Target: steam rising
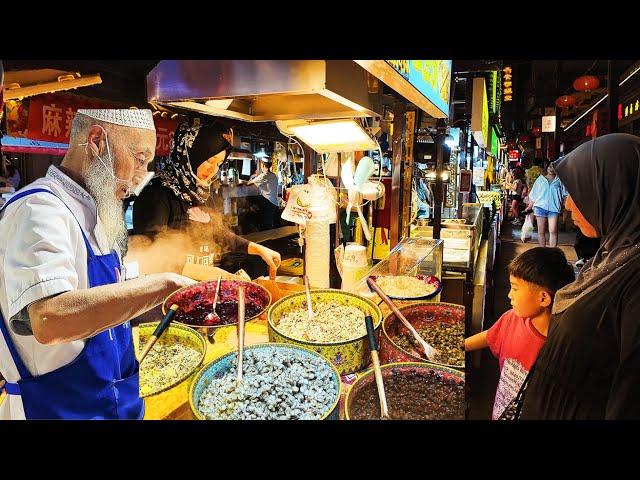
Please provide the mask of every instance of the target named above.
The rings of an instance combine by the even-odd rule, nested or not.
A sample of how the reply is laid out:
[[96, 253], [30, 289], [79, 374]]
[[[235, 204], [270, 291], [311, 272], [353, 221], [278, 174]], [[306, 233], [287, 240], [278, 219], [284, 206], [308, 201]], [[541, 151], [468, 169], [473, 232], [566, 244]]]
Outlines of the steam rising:
[[[213, 210], [202, 208], [211, 216], [211, 221], [207, 224], [192, 221], [188, 221], [188, 226], [184, 231], [173, 229], [163, 230], [152, 237], [145, 235], [133, 235], [129, 237], [127, 262], [136, 261], [139, 265], [139, 270], [142, 275], [151, 273], [170, 272], [181, 273], [187, 261], [187, 255], [204, 256], [216, 252], [225, 252], [230, 250], [230, 246], [223, 240], [225, 233], [229, 231], [227, 227], [223, 225], [221, 215]], [[200, 246], [209, 245], [209, 252], [200, 252]]]

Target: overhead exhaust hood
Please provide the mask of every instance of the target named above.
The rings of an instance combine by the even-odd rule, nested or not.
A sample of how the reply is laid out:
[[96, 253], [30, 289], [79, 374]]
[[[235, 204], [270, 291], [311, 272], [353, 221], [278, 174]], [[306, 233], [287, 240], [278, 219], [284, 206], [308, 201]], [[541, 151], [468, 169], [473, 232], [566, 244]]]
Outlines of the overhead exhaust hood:
[[147, 76], [148, 99], [150, 103], [189, 110], [205, 114], [252, 122], [300, 119], [327, 119], [380, 116], [372, 109], [367, 84], [367, 71], [351, 60], [163, 60]]

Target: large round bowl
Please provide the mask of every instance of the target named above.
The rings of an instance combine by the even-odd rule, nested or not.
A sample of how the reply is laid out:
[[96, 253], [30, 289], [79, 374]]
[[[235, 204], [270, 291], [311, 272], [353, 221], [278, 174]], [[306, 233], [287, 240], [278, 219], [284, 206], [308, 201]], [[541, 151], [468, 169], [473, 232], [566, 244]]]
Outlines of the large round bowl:
[[[212, 379], [221, 377], [233, 367], [236, 360], [236, 352], [233, 351], [204, 366], [197, 374], [194, 378], [189, 391], [189, 401], [192, 412], [196, 419], [203, 420], [207, 420], [200, 412], [197, 407], [200, 398], [203, 392], [208, 386]], [[329, 362], [319, 354], [309, 349], [299, 346], [289, 344], [275, 343], [264, 343], [244, 347], [244, 351], [255, 350], [265, 350], [269, 351], [284, 350], [292, 351], [304, 358], [319, 358], [329, 366], [333, 372], [333, 381], [335, 388], [336, 394], [330, 406], [319, 420], [339, 420], [340, 377], [336, 368]]]
[[[435, 372], [440, 378], [446, 381], [452, 381], [459, 385], [464, 386], [465, 380], [465, 374], [457, 370], [433, 364], [417, 362], [399, 362], [381, 366], [383, 381], [389, 388], [389, 383], [392, 378], [396, 378], [403, 375], [414, 375], [421, 372], [425, 373], [429, 371]], [[345, 418], [348, 420], [353, 420], [355, 416], [353, 406], [355, 398], [357, 399], [365, 387], [375, 383], [375, 377], [374, 370], [370, 369], [353, 383], [347, 394], [345, 401]], [[393, 412], [392, 400], [387, 394], [387, 404], [390, 412]], [[456, 415], [456, 419], [464, 420], [464, 408]], [[379, 409], [379, 401], [377, 395], [371, 400], [376, 403], [377, 408]], [[443, 399], [440, 405], [446, 404], [446, 399]]]
[[[419, 302], [399, 309], [412, 326], [417, 329], [426, 324], [440, 322], [457, 323], [461, 325], [464, 333], [465, 317], [464, 306], [448, 303]], [[380, 344], [380, 359], [382, 364], [397, 362], [427, 362], [425, 357], [404, 349], [394, 342], [394, 337], [401, 331], [406, 332], [408, 331], [392, 312], [386, 315], [382, 323], [382, 330]], [[433, 361], [428, 362], [450, 368], [465, 369], [465, 364], [454, 365]], [[437, 349], [437, 344], [432, 346]]]
[[[386, 295], [392, 299], [406, 301], [423, 300], [427, 300], [432, 298], [436, 296], [442, 292], [443, 286], [441, 281], [438, 277], [431, 275], [414, 275], [417, 279], [428, 285], [431, 285], [436, 289], [431, 293], [424, 295], [412, 297], [404, 296], [395, 296], [388, 294]], [[378, 276], [372, 276], [371, 278], [375, 281], [380, 277]]]
[[[343, 341], [326, 343], [307, 341], [289, 336], [278, 329], [278, 324], [282, 316], [292, 310], [306, 307], [306, 296], [305, 291], [287, 296], [274, 303], [268, 311], [268, 332], [270, 341], [304, 346], [319, 353], [335, 365], [340, 375], [352, 373], [366, 368], [370, 362], [370, 351], [366, 333], [359, 337]], [[341, 304], [356, 307], [365, 314], [372, 317], [376, 331], [378, 333], [381, 322], [382, 314], [378, 306], [372, 301], [351, 293], [332, 289], [311, 290], [312, 303], [323, 301], [335, 301]]]
[[263, 286], [251, 282], [232, 280], [222, 280], [216, 308], [216, 313], [224, 320], [218, 325], [204, 325], [201, 319], [211, 312], [217, 284], [217, 281], [206, 281], [182, 288], [170, 294], [163, 303], [161, 311], [165, 314], [171, 305], [175, 303], [180, 307], [172, 321], [181, 323], [209, 334], [216, 329], [237, 324], [237, 290], [239, 286], [245, 286], [246, 310], [245, 321], [253, 320], [265, 312], [271, 302], [271, 295]]
[[[186, 380], [196, 372], [201, 365], [204, 359], [206, 351], [206, 343], [203, 337], [195, 330], [185, 325], [177, 324], [171, 324], [157, 341], [152, 350], [162, 348], [162, 345], [168, 342], [181, 342], [197, 350], [200, 355], [199, 360], [193, 367], [180, 371], [178, 377], [172, 382], [165, 384], [161, 387], [145, 393], [140, 392], [140, 397], [142, 398], [158, 394], [172, 388]], [[153, 333], [160, 322], [152, 322], [150, 323], [143, 323], [138, 326], [139, 338], [139, 345], [142, 347]]]

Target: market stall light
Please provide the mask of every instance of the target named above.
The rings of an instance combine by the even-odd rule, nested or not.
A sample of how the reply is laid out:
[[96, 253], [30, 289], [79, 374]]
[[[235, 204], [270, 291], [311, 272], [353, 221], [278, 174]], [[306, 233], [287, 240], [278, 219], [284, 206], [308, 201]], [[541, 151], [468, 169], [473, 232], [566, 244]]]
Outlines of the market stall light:
[[638, 68], [635, 68], [633, 72], [632, 72], [624, 79], [619, 83], [619, 86], [621, 86], [625, 83], [637, 73], [640, 71], [640, 67], [636, 67]]
[[210, 107], [223, 110], [227, 110], [232, 103], [233, 103], [233, 99], [223, 99], [217, 100], [213, 99], [205, 102], [205, 106], [206, 105]]
[[584, 117], [593, 110], [603, 101], [607, 98], [608, 98], [608, 94], [605, 94], [600, 100], [587, 110], [575, 120], [567, 127], [563, 130], [566, 132], [571, 128]]
[[252, 159], [252, 155], [250, 151], [243, 149], [235, 149], [230, 152], [230, 153], [227, 158], [227, 159], [232, 160], [250, 160]]
[[451, 149], [457, 146], [457, 143], [451, 134], [450, 136], [450, 134], [446, 136], [445, 141], [444, 143]]
[[[423, 172], [424, 177], [430, 182], [435, 182], [437, 177], [437, 171], [432, 168]], [[440, 178], [443, 183], [448, 183], [450, 179], [450, 173], [448, 169], [444, 169], [440, 174]]]
[[288, 126], [291, 132], [318, 153], [331, 153], [355, 151], [367, 151], [376, 149], [377, 145], [374, 141], [361, 126], [352, 119], [343, 119], [341, 120], [320, 121]]

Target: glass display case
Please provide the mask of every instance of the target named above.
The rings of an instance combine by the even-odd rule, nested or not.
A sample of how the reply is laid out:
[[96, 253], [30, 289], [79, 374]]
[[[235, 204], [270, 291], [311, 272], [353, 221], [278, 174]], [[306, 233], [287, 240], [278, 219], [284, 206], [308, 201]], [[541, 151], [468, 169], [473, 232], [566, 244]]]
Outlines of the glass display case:
[[[367, 278], [371, 276], [414, 276], [419, 275], [434, 276], [441, 280], [443, 267], [443, 253], [444, 241], [425, 238], [403, 238], [389, 253], [386, 257], [374, 266], [354, 287], [351, 291], [367, 298], [375, 297], [375, 293], [371, 292], [366, 282]], [[431, 300], [429, 301], [439, 301], [439, 295]]]
[[[443, 270], [471, 273], [474, 271], [476, 259], [481, 241], [483, 220], [483, 210], [481, 206], [464, 205], [461, 219], [442, 219], [441, 238], [444, 242], [443, 249]], [[420, 238], [433, 239], [433, 219], [418, 220], [418, 225], [411, 225], [411, 238]]]

